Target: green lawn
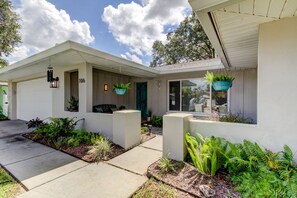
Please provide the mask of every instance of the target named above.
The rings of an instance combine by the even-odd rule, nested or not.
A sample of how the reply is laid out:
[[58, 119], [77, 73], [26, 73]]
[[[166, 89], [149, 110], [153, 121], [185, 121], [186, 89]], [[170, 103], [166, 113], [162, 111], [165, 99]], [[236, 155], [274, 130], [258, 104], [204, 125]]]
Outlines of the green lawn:
[[0, 198], [10, 198], [15, 197], [15, 196], [23, 191], [24, 191], [20, 184], [17, 183], [5, 170], [0, 167]]

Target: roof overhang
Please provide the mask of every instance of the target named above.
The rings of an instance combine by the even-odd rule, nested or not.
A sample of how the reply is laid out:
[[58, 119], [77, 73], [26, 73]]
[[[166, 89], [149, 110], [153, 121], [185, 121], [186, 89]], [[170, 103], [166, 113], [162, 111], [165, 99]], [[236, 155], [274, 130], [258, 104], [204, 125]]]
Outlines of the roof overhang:
[[197, 15], [205, 31], [212, 43], [217, 53], [221, 59], [225, 67], [246, 68], [252, 68], [257, 67], [258, 51], [258, 37], [259, 25], [263, 23], [281, 19], [281, 18], [297, 16], [297, 0], [188, 0]]
[[116, 73], [120, 73], [124, 75], [134, 76], [139, 77], [146, 77], [150, 78], [154, 77], [158, 75], [158, 71], [153, 69], [131, 61], [118, 57], [111, 55], [89, 47], [76, 43], [72, 41], [67, 41], [63, 43], [20, 61], [1, 69], [0, 70], [0, 81], [10, 81], [14, 82], [41, 77], [45, 76], [50, 61], [51, 65], [55, 68], [72, 65], [76, 65], [84, 63], [90, 64], [95, 68]]

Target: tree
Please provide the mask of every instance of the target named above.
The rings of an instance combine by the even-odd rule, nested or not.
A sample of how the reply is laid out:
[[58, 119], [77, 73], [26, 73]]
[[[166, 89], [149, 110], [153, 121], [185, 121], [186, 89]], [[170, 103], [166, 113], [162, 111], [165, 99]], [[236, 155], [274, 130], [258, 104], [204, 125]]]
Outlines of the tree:
[[210, 42], [194, 12], [193, 12], [191, 16], [186, 17], [180, 24], [175, 32], [169, 32], [167, 35], [167, 42], [168, 43], [164, 44], [160, 41], [156, 40], [153, 45], [153, 59], [150, 66], [153, 67], [164, 65], [173, 64], [198, 60], [214, 58], [215, 56], [215, 52]]
[[21, 27], [19, 23], [19, 17], [12, 9], [12, 3], [8, 0], [0, 0], [0, 68], [5, 66], [8, 64], [6, 60], [2, 56], [7, 56], [11, 54], [16, 46], [21, 42], [21, 37], [19, 33], [19, 31]]

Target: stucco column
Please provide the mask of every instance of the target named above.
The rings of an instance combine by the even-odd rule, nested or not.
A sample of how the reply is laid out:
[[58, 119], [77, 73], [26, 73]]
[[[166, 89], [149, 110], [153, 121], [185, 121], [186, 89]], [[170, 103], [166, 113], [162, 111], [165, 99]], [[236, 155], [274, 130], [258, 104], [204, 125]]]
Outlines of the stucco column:
[[93, 97], [92, 93], [93, 85], [93, 81], [92, 76], [93, 78], [93, 70], [92, 66], [86, 63], [86, 64], [81, 66], [79, 69], [79, 112], [85, 113], [86, 112], [92, 112], [92, 101]]
[[163, 156], [164, 156], [168, 155], [169, 158], [175, 160], [179, 161], [183, 161], [186, 153], [185, 140], [184, 141], [185, 133], [190, 130], [189, 129], [189, 120], [193, 117], [191, 114], [179, 113], [173, 113], [175, 114], [164, 115], [163, 118]]
[[17, 119], [17, 95], [16, 97], [17, 89], [17, 83], [13, 82], [8, 82], [8, 115], [9, 119], [14, 120], [12, 119]]

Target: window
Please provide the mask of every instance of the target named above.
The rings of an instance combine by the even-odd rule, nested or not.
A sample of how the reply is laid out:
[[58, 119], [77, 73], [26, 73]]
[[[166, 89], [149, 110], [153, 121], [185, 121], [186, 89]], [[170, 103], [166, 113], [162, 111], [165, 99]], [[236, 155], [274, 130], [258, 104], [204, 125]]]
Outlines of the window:
[[215, 110], [220, 112], [220, 113], [224, 114], [228, 112], [228, 91], [214, 91], [213, 89], [210, 95], [210, 87], [209, 83], [205, 82], [204, 78], [198, 78], [196, 79], [189, 79], [183, 80], [169, 81], [169, 103], [168, 108], [169, 106], [169, 111], [174, 111], [193, 112], [210, 114], [211, 110]]

